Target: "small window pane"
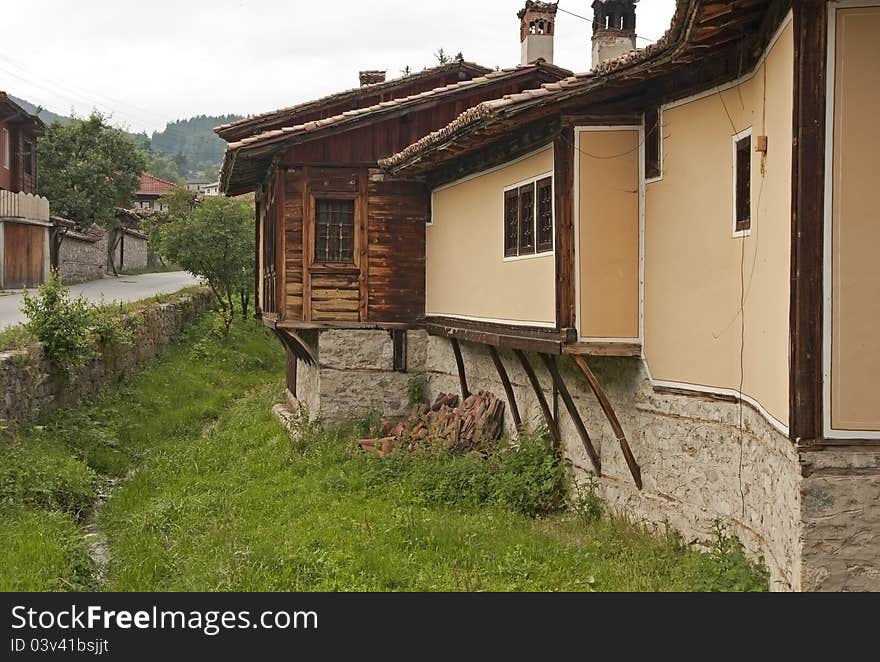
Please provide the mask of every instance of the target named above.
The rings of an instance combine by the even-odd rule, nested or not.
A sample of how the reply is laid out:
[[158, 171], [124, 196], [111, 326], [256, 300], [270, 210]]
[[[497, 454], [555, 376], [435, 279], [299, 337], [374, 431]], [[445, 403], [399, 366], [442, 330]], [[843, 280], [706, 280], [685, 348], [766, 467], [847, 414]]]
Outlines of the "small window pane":
[[542, 180], [537, 183], [538, 207], [537, 214], [538, 236], [537, 248], [538, 252], [545, 252], [553, 250], [554, 233], [553, 230], [553, 198], [552, 179], [548, 177]]
[[316, 200], [316, 209], [315, 261], [325, 263], [352, 263], [354, 254], [354, 200]]
[[736, 143], [736, 232], [750, 230], [751, 200], [750, 196], [751, 176], [751, 136], [747, 136]]
[[535, 253], [535, 236], [534, 227], [535, 221], [534, 217], [535, 213], [535, 188], [533, 183], [519, 188], [519, 255]]
[[515, 189], [505, 192], [504, 205], [504, 253], [505, 257], [517, 256], [518, 252], [518, 238], [519, 234], [518, 217], [518, 209], [519, 201], [518, 190]]

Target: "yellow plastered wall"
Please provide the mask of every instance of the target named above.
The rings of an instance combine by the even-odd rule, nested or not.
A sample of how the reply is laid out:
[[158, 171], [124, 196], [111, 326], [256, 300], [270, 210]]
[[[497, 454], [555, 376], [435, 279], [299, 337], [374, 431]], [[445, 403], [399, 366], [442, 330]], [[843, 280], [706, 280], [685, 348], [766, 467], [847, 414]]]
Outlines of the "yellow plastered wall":
[[578, 130], [578, 167], [579, 277], [580, 306], [578, 320], [580, 338], [601, 339], [639, 339], [639, 130]]
[[855, 431], [880, 431], [880, 389], [876, 383], [880, 370], [880, 261], [877, 254], [880, 246], [880, 215], [876, 197], [880, 187], [880, 171], [876, 164], [880, 143], [876, 129], [876, 118], [880, 100], [880, 7], [838, 9], [836, 19], [832, 221], [831, 420], [833, 429]]
[[503, 254], [503, 217], [504, 189], [509, 186], [553, 171], [553, 148], [545, 150], [508, 166], [432, 192], [432, 224], [428, 226], [426, 234], [426, 308], [428, 316], [450, 316], [492, 321], [505, 321], [555, 325], [555, 258], [553, 252], [523, 259], [505, 260]]
[[[663, 150], [662, 180], [646, 185], [645, 282], [645, 354], [654, 380], [715, 390], [740, 391], [755, 401], [780, 423], [789, 424], [789, 346], [792, 116], [793, 112], [793, 29], [789, 22], [752, 78], [734, 88], [665, 109], [662, 114]], [[761, 154], [752, 153], [752, 228], [750, 237], [734, 238], [734, 164], [733, 135], [752, 127], [754, 145], [761, 134], [768, 136], [768, 152], [762, 168]], [[744, 317], [739, 312], [744, 299]]]

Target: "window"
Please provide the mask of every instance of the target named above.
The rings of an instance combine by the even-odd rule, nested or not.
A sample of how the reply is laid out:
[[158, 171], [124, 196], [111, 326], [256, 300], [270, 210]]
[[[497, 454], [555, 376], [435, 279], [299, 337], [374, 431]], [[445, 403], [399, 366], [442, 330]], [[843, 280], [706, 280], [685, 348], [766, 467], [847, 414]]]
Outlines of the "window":
[[354, 200], [322, 200], [318, 199], [316, 206], [315, 263], [354, 263]]
[[2, 128], [0, 131], [0, 166], [9, 169], [10, 167], [10, 146], [8, 129]]
[[23, 169], [25, 174], [32, 177], [35, 173], [36, 151], [34, 142], [26, 139], [23, 143]]
[[553, 189], [551, 177], [545, 177], [509, 189], [504, 192], [504, 254], [506, 258], [528, 256], [552, 251], [554, 246]]
[[752, 142], [750, 132], [746, 135], [740, 134], [735, 140], [735, 234], [746, 233], [751, 229], [751, 150]]

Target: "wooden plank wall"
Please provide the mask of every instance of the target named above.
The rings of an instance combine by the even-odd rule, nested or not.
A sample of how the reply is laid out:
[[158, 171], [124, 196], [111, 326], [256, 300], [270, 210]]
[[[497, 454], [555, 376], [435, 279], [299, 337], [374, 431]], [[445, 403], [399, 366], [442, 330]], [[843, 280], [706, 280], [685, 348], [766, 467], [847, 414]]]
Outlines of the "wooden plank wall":
[[[301, 321], [384, 322], [411, 322], [424, 316], [425, 270], [424, 250], [427, 194], [422, 184], [397, 181], [369, 181], [367, 169], [302, 167], [289, 169], [285, 181], [285, 319]], [[356, 264], [349, 266], [312, 264], [314, 246], [311, 204], [323, 195], [355, 198]]]
[[395, 322], [411, 322], [424, 316], [425, 290], [425, 233], [427, 192], [422, 184], [398, 181], [370, 181], [369, 186], [368, 207], [369, 263], [369, 291], [368, 316], [370, 321]]

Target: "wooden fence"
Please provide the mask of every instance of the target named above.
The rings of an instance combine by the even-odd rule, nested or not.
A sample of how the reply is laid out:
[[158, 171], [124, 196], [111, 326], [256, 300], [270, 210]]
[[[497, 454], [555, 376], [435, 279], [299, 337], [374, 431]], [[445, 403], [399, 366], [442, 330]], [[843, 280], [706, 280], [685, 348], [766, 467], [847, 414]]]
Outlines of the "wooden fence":
[[46, 198], [32, 194], [20, 193], [14, 193], [0, 189], [0, 218], [23, 218], [49, 222], [49, 202]]

